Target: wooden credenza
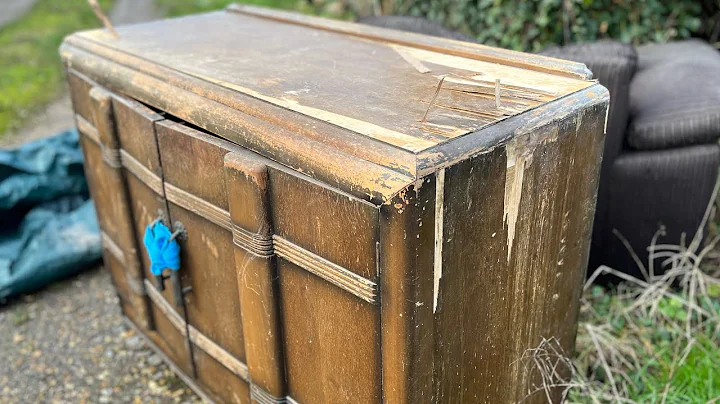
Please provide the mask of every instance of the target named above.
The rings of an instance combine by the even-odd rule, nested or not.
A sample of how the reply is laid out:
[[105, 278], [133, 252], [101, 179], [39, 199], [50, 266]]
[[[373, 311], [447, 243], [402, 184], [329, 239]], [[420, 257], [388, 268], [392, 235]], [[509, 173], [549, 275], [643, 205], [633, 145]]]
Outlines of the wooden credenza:
[[[608, 101], [607, 91], [593, 81], [584, 65], [460, 42], [251, 7], [232, 6], [220, 12], [118, 28], [119, 39], [102, 30], [73, 34], [61, 47], [86, 160], [86, 170], [102, 231], [106, 265], [112, 273], [124, 314], [168, 360], [176, 371], [208, 401], [247, 403], [508, 403], [523, 400], [534, 381], [520, 357], [544, 338], [556, 337], [569, 353], [573, 346], [581, 285], [584, 279]], [[162, 291], [153, 280], [143, 238], [146, 227], [157, 219], [173, 230], [182, 230], [180, 284], [185, 293], [179, 302], [171, 283]], [[545, 402], [543, 393], [524, 402]]]

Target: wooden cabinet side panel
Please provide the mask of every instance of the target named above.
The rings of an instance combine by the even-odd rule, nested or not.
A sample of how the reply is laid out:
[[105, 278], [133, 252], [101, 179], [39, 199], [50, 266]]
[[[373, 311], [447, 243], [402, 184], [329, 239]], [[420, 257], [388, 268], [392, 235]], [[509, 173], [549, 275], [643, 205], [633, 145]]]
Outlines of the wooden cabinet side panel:
[[537, 126], [529, 133], [514, 139], [510, 143], [446, 169], [444, 182], [442, 263], [435, 320], [435, 393], [437, 402], [546, 402], [543, 393], [526, 397], [538, 381], [531, 365], [523, 361], [523, 354], [546, 339], [556, 338], [565, 352], [570, 353], [574, 342], [580, 291], [585, 272], [601, 151], [606, 102], [600, 102], [562, 119]]

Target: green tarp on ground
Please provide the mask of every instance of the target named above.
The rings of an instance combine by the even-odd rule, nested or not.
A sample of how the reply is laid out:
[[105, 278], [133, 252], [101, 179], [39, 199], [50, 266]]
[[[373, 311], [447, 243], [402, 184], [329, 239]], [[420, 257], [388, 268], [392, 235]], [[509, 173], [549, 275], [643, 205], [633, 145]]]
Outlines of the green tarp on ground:
[[77, 131], [73, 129], [11, 150], [0, 150], [0, 300], [36, 290], [54, 281], [82, 271], [100, 260], [102, 251], [99, 230], [92, 201], [88, 197], [87, 185], [82, 168], [82, 153], [79, 146]]

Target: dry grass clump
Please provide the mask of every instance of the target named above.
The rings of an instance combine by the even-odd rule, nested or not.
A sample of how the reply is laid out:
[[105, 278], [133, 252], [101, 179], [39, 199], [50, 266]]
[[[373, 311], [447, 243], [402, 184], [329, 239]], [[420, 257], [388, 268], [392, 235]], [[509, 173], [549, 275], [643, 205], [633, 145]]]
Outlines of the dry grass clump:
[[[561, 349], [556, 338], [545, 339], [534, 349], [526, 351], [522, 360], [535, 382], [527, 395], [544, 394], [550, 402], [560, 394], [564, 401], [590, 403], [720, 403], [720, 274], [718, 245], [720, 238], [717, 229], [710, 231], [710, 240], [703, 240], [703, 229], [715, 212], [712, 203], [708, 207], [699, 230], [689, 242], [683, 237], [678, 245], [658, 244], [658, 239], [665, 233], [662, 228], [655, 234], [648, 249], [649, 257], [647, 264], [642, 263], [621, 234], [617, 233], [635, 259], [643, 278], [637, 278], [608, 267], [600, 266], [587, 281], [582, 301], [575, 355], [571, 360]], [[597, 276], [609, 273], [623, 281], [611, 290], [594, 284]], [[714, 191], [712, 201], [717, 197], [720, 181]], [[664, 271], [657, 271], [659, 264]]]

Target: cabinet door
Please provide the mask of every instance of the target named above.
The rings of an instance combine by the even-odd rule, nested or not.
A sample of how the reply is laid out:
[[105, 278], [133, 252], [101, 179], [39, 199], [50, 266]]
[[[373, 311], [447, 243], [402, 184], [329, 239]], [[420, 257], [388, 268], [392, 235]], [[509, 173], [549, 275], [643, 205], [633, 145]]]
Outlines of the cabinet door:
[[192, 359], [187, 342], [187, 334], [184, 324], [184, 312], [173, 304], [173, 292], [170, 282], [166, 282], [166, 289], [160, 290], [157, 286], [150, 268], [150, 260], [142, 240], [147, 226], [158, 219], [172, 229], [163, 184], [163, 172], [157, 142], [157, 125], [164, 120], [162, 116], [136, 101], [114, 95], [113, 104], [119, 141], [121, 146], [120, 157], [126, 176], [136, 240], [140, 250], [139, 254], [143, 268], [144, 285], [151, 302], [152, 326], [147, 334], [159, 348], [187, 375], [192, 375]]
[[271, 212], [274, 226], [274, 249], [277, 256], [278, 277], [288, 390], [288, 395], [298, 402], [305, 404], [338, 403], [381, 403], [380, 313], [378, 289], [378, 254], [379, 214], [378, 207], [288, 170], [272, 167], [269, 171]]
[[188, 231], [181, 241], [181, 280], [184, 288], [192, 288], [185, 296], [185, 301], [198, 383], [215, 401], [250, 403], [250, 377], [246, 359], [245, 339], [236, 265], [232, 222], [224, 171], [224, 157], [229, 151], [239, 149], [229, 143], [168, 120], [158, 123], [158, 139], [164, 175], [164, 186], [167, 199], [169, 216], [174, 226], [182, 226]]
[[84, 156], [84, 167], [91, 195], [94, 201], [101, 233], [105, 266], [110, 272], [119, 297], [123, 313], [138, 326], [145, 329], [152, 325], [147, 302], [143, 289], [141, 265], [137, 256], [137, 246], [132, 223], [132, 214], [130, 210], [130, 200], [119, 158], [119, 145], [115, 130], [111, 94], [78, 74], [69, 71], [68, 75], [73, 103], [76, 112], [75, 119], [80, 135], [80, 143]]
[[192, 366], [181, 314], [171, 304], [172, 290], [159, 291], [147, 280], [152, 278], [149, 259], [142, 242], [146, 226], [158, 218], [169, 224], [162, 179], [162, 173], [154, 124], [165, 119], [142, 104], [112, 93], [71, 70], [68, 77], [85, 159], [85, 168], [102, 233], [105, 266], [109, 268], [120, 299], [123, 313], [163, 351], [166, 356], [187, 374], [191, 374]]

